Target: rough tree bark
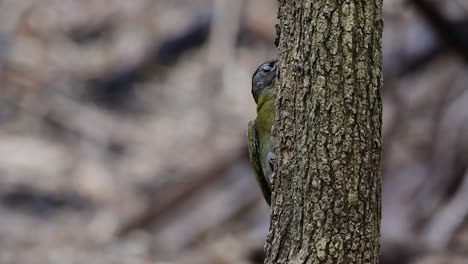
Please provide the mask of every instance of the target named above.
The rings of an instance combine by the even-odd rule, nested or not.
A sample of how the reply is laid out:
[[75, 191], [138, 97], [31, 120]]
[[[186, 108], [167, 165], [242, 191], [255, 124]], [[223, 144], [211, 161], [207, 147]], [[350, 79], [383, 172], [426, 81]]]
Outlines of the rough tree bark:
[[274, 131], [277, 144], [277, 168], [274, 181], [270, 231], [267, 239], [265, 263], [378, 263], [379, 251], [381, 208], [381, 113], [382, 64], [381, 41], [383, 24], [382, 15], [382, 0], [359, 1], [355, 0], [303, 0], [299, 1], [279, 0], [279, 36], [279, 78], [276, 97], [277, 115]]

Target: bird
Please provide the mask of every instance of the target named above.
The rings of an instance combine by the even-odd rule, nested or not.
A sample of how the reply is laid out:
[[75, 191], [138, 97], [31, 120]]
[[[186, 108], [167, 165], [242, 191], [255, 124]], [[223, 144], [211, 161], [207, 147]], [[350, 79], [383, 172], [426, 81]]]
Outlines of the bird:
[[274, 147], [274, 139], [272, 135], [272, 127], [275, 119], [276, 109], [274, 103], [274, 92], [277, 73], [277, 60], [273, 59], [265, 62], [258, 66], [252, 77], [252, 88], [251, 92], [257, 106], [256, 110], [257, 114], [256, 118], [248, 123], [248, 130], [247, 134], [248, 140], [248, 146], [250, 161], [259, 187], [267, 204], [271, 206], [271, 194], [272, 178], [274, 171], [275, 160]]

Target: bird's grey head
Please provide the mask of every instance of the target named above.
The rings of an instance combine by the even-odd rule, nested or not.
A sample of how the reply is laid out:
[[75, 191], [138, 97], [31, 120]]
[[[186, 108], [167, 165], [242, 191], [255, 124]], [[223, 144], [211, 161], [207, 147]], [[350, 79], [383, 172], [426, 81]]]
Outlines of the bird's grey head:
[[255, 102], [257, 102], [260, 95], [263, 91], [271, 86], [275, 79], [277, 74], [277, 59], [273, 60], [270, 60], [262, 64], [258, 67], [253, 75], [252, 80], [252, 94], [254, 98]]

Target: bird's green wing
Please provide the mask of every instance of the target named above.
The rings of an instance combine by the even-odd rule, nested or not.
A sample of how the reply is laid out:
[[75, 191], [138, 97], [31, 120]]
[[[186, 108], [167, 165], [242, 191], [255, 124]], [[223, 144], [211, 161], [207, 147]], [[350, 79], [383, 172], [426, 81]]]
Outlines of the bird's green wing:
[[271, 202], [271, 191], [270, 186], [267, 182], [263, 172], [260, 165], [259, 144], [256, 132], [255, 125], [255, 121], [250, 121], [248, 124], [248, 146], [250, 159], [256, 178], [258, 184], [262, 192], [264, 198], [269, 206]]

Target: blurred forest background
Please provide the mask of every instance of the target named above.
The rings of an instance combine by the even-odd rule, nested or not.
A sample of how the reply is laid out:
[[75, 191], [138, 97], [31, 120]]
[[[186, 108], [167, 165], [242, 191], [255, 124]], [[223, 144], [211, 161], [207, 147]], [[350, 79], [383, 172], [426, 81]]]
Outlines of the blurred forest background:
[[[250, 93], [250, 78], [256, 67], [265, 60], [276, 57], [274, 44], [277, 4], [275, 0], [39, 0], [0, 0], [0, 264], [94, 263], [98, 264], [183, 263], [262, 263], [263, 244], [269, 225], [269, 210], [262, 198], [251, 171], [246, 148], [246, 123], [255, 117], [255, 106]], [[384, 0], [384, 128], [382, 254], [383, 264], [468, 263], [468, 96], [466, 63], [468, 59], [468, 1]]]

